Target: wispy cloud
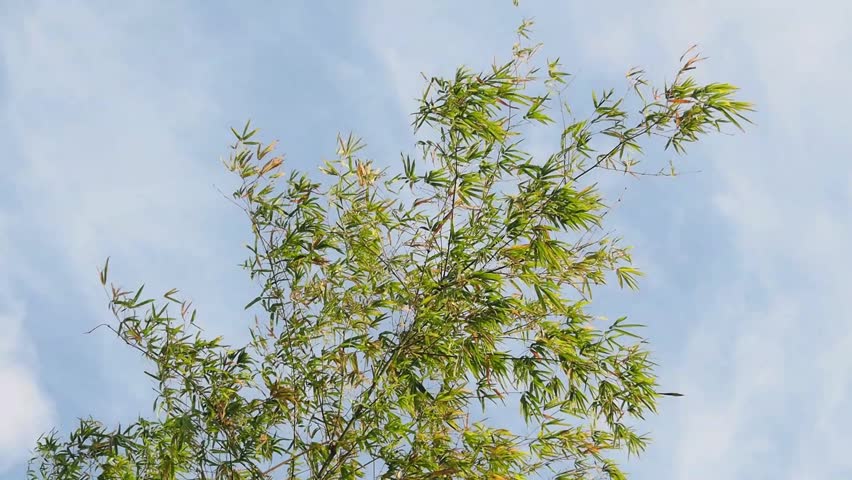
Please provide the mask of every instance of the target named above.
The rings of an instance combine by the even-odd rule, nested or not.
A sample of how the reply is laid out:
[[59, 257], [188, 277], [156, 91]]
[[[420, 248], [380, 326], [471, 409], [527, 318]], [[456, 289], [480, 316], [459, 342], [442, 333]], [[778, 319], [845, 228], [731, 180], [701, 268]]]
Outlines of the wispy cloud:
[[439, 2], [421, 2], [414, 4], [404, 4], [388, 0], [373, 0], [365, 3], [358, 13], [357, 22], [358, 30], [375, 55], [383, 64], [387, 85], [394, 92], [402, 114], [407, 115], [413, 111], [425, 85], [422, 75], [451, 75], [458, 66], [464, 65], [474, 68], [488, 68], [492, 59], [507, 60], [515, 38], [514, 31], [520, 21], [512, 22], [497, 21], [505, 14], [512, 11], [512, 2], [491, 2], [484, 9], [482, 3], [457, 3], [451, 8]]
[[[0, 463], [0, 472], [26, 459], [38, 436], [50, 427], [51, 423], [55, 420], [53, 403], [40, 383], [36, 353], [24, 328], [26, 312], [21, 304], [8, 296], [10, 285], [4, 279], [0, 279], [0, 312], [0, 330], [4, 331], [0, 339], [0, 388], [4, 392], [0, 399]], [[8, 266], [9, 250], [8, 245], [5, 241], [8, 226], [0, 214], [0, 272]]]
[[40, 383], [37, 369], [34, 364], [34, 356], [28, 339], [22, 328], [26, 315], [21, 307], [5, 299], [0, 302], [0, 326], [4, 333], [0, 343], [0, 386], [4, 393], [0, 399], [0, 472], [27, 458], [38, 436], [48, 429], [55, 419], [53, 404]]

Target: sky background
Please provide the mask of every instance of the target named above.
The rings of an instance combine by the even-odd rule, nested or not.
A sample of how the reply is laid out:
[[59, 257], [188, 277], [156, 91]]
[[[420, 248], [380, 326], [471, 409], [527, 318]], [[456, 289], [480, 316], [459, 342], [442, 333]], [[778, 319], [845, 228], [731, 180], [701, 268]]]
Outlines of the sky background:
[[486, 68], [494, 57], [507, 59], [521, 17], [532, 17], [546, 57], [559, 57], [575, 78], [567, 99], [587, 104], [592, 88], [623, 87], [626, 69], [641, 64], [655, 80], [671, 78], [681, 53], [695, 42], [708, 57], [699, 77], [736, 84], [759, 109], [747, 134], [715, 136], [692, 149], [681, 169], [702, 171], [672, 179], [613, 178], [623, 192], [623, 203], [608, 219], [635, 248], [635, 261], [647, 273], [639, 292], [599, 297], [595, 311], [647, 323], [662, 386], [687, 396], [661, 401], [660, 413], [644, 424], [655, 440], [646, 453], [626, 466], [634, 479], [797, 479], [852, 478], [852, 409], [852, 317], [847, 306], [852, 280], [852, 166], [849, 161], [852, 69], [852, 4], [845, 1], [717, 1], [571, 2], [524, 0], [518, 9], [507, 0], [406, 2], [389, 0], [358, 2], [271, 2], [238, 8], [227, 2], [0, 2], [0, 405], [0, 479], [21, 479], [36, 436], [53, 427], [66, 432], [84, 415], [114, 423], [149, 411], [153, 398], [139, 359], [107, 332], [83, 333], [109, 318], [96, 270], [111, 255], [111, 277], [130, 288], [144, 282], [152, 293], [177, 287], [194, 301], [206, 331], [245, 339], [248, 317], [241, 309], [255, 289], [238, 265], [245, 257], [246, 219], [221, 195], [235, 185], [218, 160], [228, 153], [229, 128], [251, 118], [267, 140], [278, 139], [291, 167], [312, 170], [333, 153], [336, 133], [353, 131], [364, 138], [376, 163], [388, 165], [411, 147], [410, 116], [423, 83], [419, 73], [447, 74], [460, 64]]

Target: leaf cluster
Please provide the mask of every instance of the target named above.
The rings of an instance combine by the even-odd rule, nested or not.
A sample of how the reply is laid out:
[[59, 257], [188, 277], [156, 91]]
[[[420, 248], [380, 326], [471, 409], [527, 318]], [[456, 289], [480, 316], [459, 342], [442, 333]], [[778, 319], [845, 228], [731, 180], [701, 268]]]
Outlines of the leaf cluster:
[[[226, 166], [240, 180], [232, 199], [247, 213], [252, 237], [245, 269], [259, 284], [259, 294], [245, 307], [257, 314], [249, 343], [236, 348], [205, 337], [195, 325], [195, 311], [172, 290], [158, 300], [112, 287], [110, 306], [116, 319], [108, 328], [148, 360], [157, 395], [154, 415], [114, 429], [86, 419], [66, 438], [54, 433], [42, 437], [28, 473], [31, 479], [265, 479], [269, 478], [350, 479], [373, 477], [393, 479], [482, 478], [624, 478], [612, 455], [641, 452], [648, 438], [635, 430], [636, 421], [656, 409], [657, 381], [638, 323], [598, 321], [585, 311], [596, 287], [612, 281], [635, 290], [640, 273], [631, 263], [629, 249], [603, 229], [606, 203], [588, 175], [595, 170], [632, 170], [646, 143], [658, 139], [676, 152], [728, 122], [739, 128], [750, 105], [734, 99], [735, 88], [726, 84], [699, 84], [688, 75], [701, 59], [688, 55], [671, 83], [655, 90], [638, 69], [628, 75], [636, 110], [611, 90], [593, 94], [588, 118], [576, 118], [562, 99], [570, 77], [555, 60], [536, 67], [537, 46], [525, 44], [531, 22], [523, 23], [511, 60], [480, 73], [460, 68], [452, 78], [429, 78], [412, 124], [419, 137], [414, 152], [402, 156], [399, 167], [382, 169], [364, 156], [364, 144], [354, 136], [338, 138], [337, 159], [324, 163], [320, 182], [299, 171], [283, 171], [284, 158], [249, 125], [232, 133], [236, 139]], [[550, 125], [560, 129], [558, 150], [542, 158], [523, 149], [529, 130]], [[489, 417], [489, 413], [507, 408], [518, 413], [517, 421]], [[108, 285], [107, 263], [100, 280]]]

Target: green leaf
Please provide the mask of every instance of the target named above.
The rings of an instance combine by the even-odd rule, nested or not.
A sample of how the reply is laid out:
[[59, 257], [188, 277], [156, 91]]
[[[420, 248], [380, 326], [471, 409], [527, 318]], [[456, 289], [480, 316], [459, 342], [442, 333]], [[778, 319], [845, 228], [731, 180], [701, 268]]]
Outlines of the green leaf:
[[247, 310], [257, 303], [263, 299], [263, 296], [258, 296], [255, 298], [247, 304], [245, 305], [244, 310]]

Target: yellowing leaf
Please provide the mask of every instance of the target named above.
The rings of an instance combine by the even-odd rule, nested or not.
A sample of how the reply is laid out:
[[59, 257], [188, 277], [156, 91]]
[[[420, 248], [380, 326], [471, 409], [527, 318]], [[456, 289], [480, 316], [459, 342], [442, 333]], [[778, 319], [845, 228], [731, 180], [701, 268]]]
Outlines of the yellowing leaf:
[[271, 159], [262, 167], [258, 173], [258, 176], [261, 176], [267, 173], [273, 169], [279, 166], [283, 163], [283, 157], [279, 156]]
[[263, 158], [263, 157], [270, 153], [276, 146], [278, 142], [277, 139], [269, 144], [264, 148], [261, 150], [259, 150], [257, 156], [258, 160], [264, 159]]

